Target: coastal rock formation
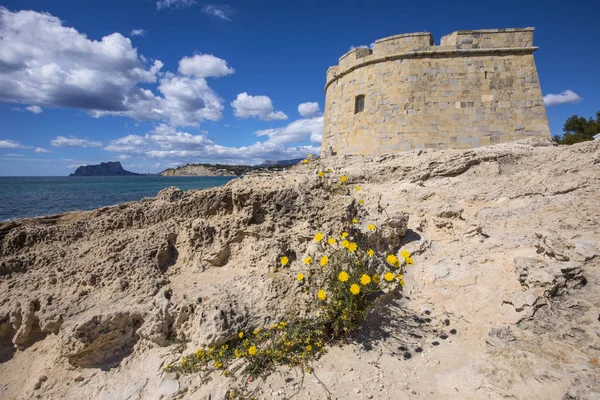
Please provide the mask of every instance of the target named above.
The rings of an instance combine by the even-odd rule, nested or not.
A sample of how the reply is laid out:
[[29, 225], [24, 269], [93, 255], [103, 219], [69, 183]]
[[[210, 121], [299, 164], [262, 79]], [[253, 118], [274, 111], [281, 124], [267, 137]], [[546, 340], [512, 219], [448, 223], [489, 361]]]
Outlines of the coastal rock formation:
[[[232, 386], [248, 385], [259, 399], [314, 398], [383, 399], [579, 399], [600, 397], [600, 249], [600, 141], [558, 147], [543, 139], [529, 140], [469, 150], [417, 150], [368, 158], [360, 156], [338, 156], [312, 161], [278, 173], [254, 174], [215, 188], [185, 192], [175, 188], [164, 189], [156, 197], [122, 205], [0, 224], [0, 398], [77, 399], [81, 398], [196, 399], [224, 399]], [[257, 383], [213, 374], [208, 381], [197, 376], [166, 373], [161, 368], [203, 345], [222, 344], [244, 330], [267, 326], [288, 316], [309, 313], [314, 302], [295, 280], [304, 256], [312, 254], [311, 241], [316, 231], [338, 235], [356, 210], [360, 199], [364, 201], [358, 228], [364, 230], [371, 221], [381, 228], [386, 244], [410, 250], [415, 265], [408, 267], [403, 295], [371, 315], [354, 342], [331, 349], [313, 365], [315, 375], [284, 369]], [[283, 253], [290, 257], [290, 266], [273, 271]], [[323, 179], [315, 172], [330, 168], [334, 171]], [[349, 177], [346, 185], [336, 186], [341, 174]]]
[[75, 172], [68, 176], [134, 176], [139, 174], [124, 170], [120, 162], [116, 161], [117, 162], [103, 162], [97, 165], [87, 165], [78, 167]]
[[247, 165], [233, 165], [211, 164], [189, 164], [173, 168], [166, 169], [158, 174], [165, 176], [241, 176], [259, 172], [270, 171], [280, 171], [291, 166], [299, 163], [302, 159], [290, 159], [292, 160], [270, 161], [265, 161], [263, 164], [251, 166]]
[[176, 168], [170, 168], [163, 171], [158, 175], [167, 176], [235, 176], [236, 174], [232, 172], [225, 169], [221, 169], [210, 165], [190, 164], [192, 165], [187, 165]]

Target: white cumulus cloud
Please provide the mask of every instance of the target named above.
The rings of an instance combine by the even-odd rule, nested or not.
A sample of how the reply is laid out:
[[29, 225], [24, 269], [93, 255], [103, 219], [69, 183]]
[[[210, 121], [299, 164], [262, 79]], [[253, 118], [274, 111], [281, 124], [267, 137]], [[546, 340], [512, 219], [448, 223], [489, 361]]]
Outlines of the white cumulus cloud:
[[[223, 102], [208, 85], [204, 77], [234, 73], [224, 60], [211, 56], [195, 61], [195, 57], [185, 58], [183, 70], [189, 70], [190, 76], [160, 72], [164, 64], [158, 60], [150, 62], [133, 47], [130, 40], [119, 33], [113, 33], [98, 40], [92, 40], [75, 29], [64, 25], [59, 19], [49, 14], [32, 11], [12, 12], [0, 6], [0, 98], [0, 102], [27, 103], [42, 106], [82, 108], [94, 117], [109, 115], [123, 116], [141, 120], [169, 121], [171, 125], [195, 126], [206, 120], [216, 121], [222, 118]], [[141, 86], [148, 84], [158, 84], [158, 94]]]
[[139, 154], [143, 154], [148, 148], [146, 140], [143, 136], [133, 135], [130, 135], [111, 141], [105, 148], [106, 151], [121, 153], [138, 155]]
[[262, 95], [256, 96], [249, 95], [245, 92], [237, 95], [237, 98], [230, 105], [234, 108], [234, 116], [241, 118], [245, 118], [256, 117], [262, 120], [268, 121], [277, 120], [284, 120], [289, 119], [287, 115], [280, 111], [275, 111], [271, 99], [267, 96]]
[[196, 1], [192, 0], [158, 0], [156, 4], [157, 4], [157, 10], [160, 10], [164, 8], [186, 8], [196, 4]]
[[309, 118], [317, 115], [320, 113], [319, 104], [316, 102], [308, 102], [304, 103], [300, 103], [298, 107], [298, 111], [301, 116]]
[[130, 32], [130, 36], [146, 36], [147, 32], [146, 30], [142, 29], [134, 29]]
[[191, 57], [185, 57], [180, 60], [178, 70], [181, 74], [186, 75], [194, 76], [198, 78], [215, 77], [222, 77], [234, 73], [234, 69], [228, 66], [226, 61], [210, 54], [197, 54]]
[[250, 145], [236, 147], [222, 146], [215, 143], [207, 137], [207, 133], [203, 131], [198, 134], [192, 134], [181, 131], [165, 124], [160, 125], [143, 136], [137, 135], [129, 135], [112, 141], [105, 147], [106, 151], [117, 153], [121, 156], [127, 156], [150, 159], [159, 159], [167, 163], [186, 163], [205, 162], [239, 164], [259, 164], [267, 160], [274, 160], [303, 158], [310, 153], [319, 154], [323, 119], [322, 115], [316, 117], [297, 120], [283, 127], [258, 131], [253, 134], [259, 137], [266, 137], [265, 141], [258, 141]]
[[34, 105], [26, 107], [26, 111], [27, 110], [35, 114], [38, 114], [43, 112], [42, 108], [38, 106]]
[[570, 90], [566, 90], [559, 94], [548, 94], [543, 97], [544, 106], [548, 107], [556, 105], [571, 103], [576, 103], [582, 100], [580, 96], [574, 92]]
[[33, 150], [33, 151], [37, 153], [51, 153], [51, 151], [44, 148], [38, 147]]
[[227, 21], [231, 21], [231, 16], [233, 12], [232, 7], [224, 4], [206, 4], [201, 10], [206, 14], [219, 19]]
[[96, 147], [101, 147], [102, 143], [98, 141], [89, 141], [91, 140], [77, 138], [73, 136], [67, 137], [62, 136], [58, 136], [51, 141], [51, 145], [55, 147], [73, 147], [77, 148]]
[[315, 144], [320, 144], [322, 140], [323, 116], [318, 116], [316, 117], [296, 120], [283, 127], [257, 131], [257, 136], [267, 136], [269, 142], [281, 144], [288, 143], [300, 143], [308, 140]]
[[25, 146], [18, 142], [13, 140], [0, 140], [0, 148], [14, 148], [12, 149], [19, 148], [27, 148], [27, 146]]

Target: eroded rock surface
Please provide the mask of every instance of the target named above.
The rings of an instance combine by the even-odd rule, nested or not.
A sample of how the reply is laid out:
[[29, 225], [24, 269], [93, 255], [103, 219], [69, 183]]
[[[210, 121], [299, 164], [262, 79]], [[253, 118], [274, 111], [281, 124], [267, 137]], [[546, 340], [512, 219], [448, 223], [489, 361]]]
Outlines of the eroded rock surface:
[[[589, 142], [567, 147], [558, 147], [539, 139], [471, 150], [422, 150], [367, 159], [360, 157], [330, 157], [275, 174], [258, 174], [231, 181], [223, 187], [185, 192], [175, 188], [164, 189], [154, 198], [88, 212], [76, 212], [0, 224], [0, 398], [78, 399], [83, 398], [224, 398], [231, 386], [249, 383], [214, 375], [210, 381], [164, 373], [161, 368], [200, 346], [225, 343], [240, 331], [268, 325], [291, 314], [308, 314], [315, 300], [302, 291], [295, 278], [305, 256], [316, 253], [311, 241], [316, 231], [338, 235], [358, 211], [360, 230], [374, 222], [385, 238], [377, 250], [401, 247], [411, 251], [415, 264], [407, 268], [405, 294], [374, 314], [355, 344], [332, 349], [313, 366], [317, 378], [289, 369], [268, 378], [257, 391], [258, 398], [327, 398], [328, 390], [333, 398], [422, 399], [590, 399], [600, 397], [600, 250], [600, 142]], [[290, 266], [272, 272], [282, 254], [291, 258]], [[330, 167], [334, 172], [323, 181], [315, 172]], [[338, 189], [337, 178], [347, 174], [349, 183]]]

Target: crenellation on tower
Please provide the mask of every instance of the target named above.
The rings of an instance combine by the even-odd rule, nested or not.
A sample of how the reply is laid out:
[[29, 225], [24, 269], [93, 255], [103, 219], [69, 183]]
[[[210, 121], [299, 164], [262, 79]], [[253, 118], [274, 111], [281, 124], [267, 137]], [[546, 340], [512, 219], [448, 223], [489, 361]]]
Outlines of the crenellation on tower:
[[339, 59], [339, 64], [328, 69], [325, 90], [326, 95], [323, 137], [323, 155], [330, 147], [337, 154], [377, 154], [421, 148], [466, 148], [509, 141], [530, 136], [551, 137], [533, 56], [533, 28], [511, 28], [507, 29], [468, 30], [454, 32], [441, 38], [440, 46], [435, 46], [431, 33], [423, 32], [396, 35], [376, 40], [373, 51], [369, 48], [354, 48]]
[[533, 38], [534, 28], [530, 27], [526, 28], [489, 29], [479, 30], [462, 30], [454, 32], [441, 38], [441, 46], [452, 46], [458, 49], [491, 49], [514, 48], [529, 48], [533, 47]]
[[394, 53], [408, 51], [417, 51], [428, 50], [434, 45], [433, 36], [428, 32], [422, 32], [418, 33], [412, 33], [395, 35], [388, 37], [376, 40], [374, 54], [381, 56]]

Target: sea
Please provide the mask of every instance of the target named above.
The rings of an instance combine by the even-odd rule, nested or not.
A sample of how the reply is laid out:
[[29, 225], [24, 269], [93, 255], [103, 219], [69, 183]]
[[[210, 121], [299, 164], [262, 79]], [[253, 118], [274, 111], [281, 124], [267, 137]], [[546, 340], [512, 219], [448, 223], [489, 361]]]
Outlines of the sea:
[[235, 177], [163, 176], [109, 176], [95, 177], [74, 176], [70, 177], [0, 177], [0, 222], [4, 222], [18, 218], [42, 216], [77, 210], [88, 210], [133, 201], [138, 201], [145, 197], [155, 197], [159, 191], [170, 186], [174, 186], [184, 190], [209, 188], [223, 185]]

